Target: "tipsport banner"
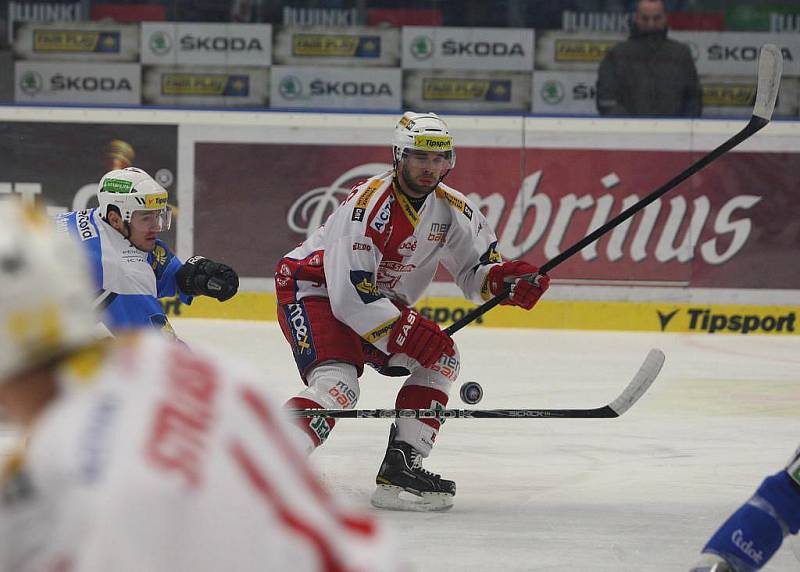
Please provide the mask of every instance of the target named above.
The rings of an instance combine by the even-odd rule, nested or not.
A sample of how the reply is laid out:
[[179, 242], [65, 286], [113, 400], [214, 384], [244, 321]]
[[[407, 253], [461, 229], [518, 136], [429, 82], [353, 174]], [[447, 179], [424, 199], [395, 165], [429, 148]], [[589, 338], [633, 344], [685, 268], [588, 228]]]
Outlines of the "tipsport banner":
[[[154, 177], [170, 194], [169, 201], [175, 211], [177, 203], [177, 125], [58, 123], [17, 122], [0, 122], [0, 196], [10, 193], [21, 196], [24, 201], [46, 204], [50, 214], [97, 207], [96, 193], [97, 185], [103, 174], [110, 170], [132, 166], [140, 167]], [[173, 212], [173, 229], [162, 236], [174, 247], [175, 227], [180, 224], [180, 212]]]
[[283, 65], [297, 65], [379, 67], [397, 67], [400, 62], [400, 30], [396, 28], [308, 26], [310, 27], [283, 27], [276, 32], [273, 56], [273, 63]]
[[[558, 267], [554, 274], [558, 279], [601, 284], [744, 288], [797, 288], [800, 268], [791, 264], [800, 234], [800, 204], [793, 196], [800, 159], [799, 153], [754, 152], [728, 154], [699, 174]], [[304, 144], [195, 142], [194, 155], [194, 250], [230, 261], [245, 277], [270, 277], [277, 260], [321, 225], [357, 182], [391, 167], [385, 146]], [[698, 156], [690, 152], [641, 151], [597, 149], [530, 149], [461, 147], [456, 168], [446, 182], [470, 196], [496, 230], [501, 254], [539, 264], [552, 258], [687, 167]], [[248, 209], [229, 209], [231, 202], [248, 203]], [[260, 232], [234, 232], [230, 229], [270, 229]], [[254, 193], [270, 200], [252, 201]], [[235, 176], [235, 188], [228, 183]], [[226, 193], [212, 192], [225, 187]]]
[[88, 61], [119, 62], [139, 62], [139, 28], [137, 24], [122, 24], [98, 22], [58, 22], [48, 23], [30, 22], [21, 25], [16, 32], [13, 48], [16, 59], [35, 60], [84, 62]]

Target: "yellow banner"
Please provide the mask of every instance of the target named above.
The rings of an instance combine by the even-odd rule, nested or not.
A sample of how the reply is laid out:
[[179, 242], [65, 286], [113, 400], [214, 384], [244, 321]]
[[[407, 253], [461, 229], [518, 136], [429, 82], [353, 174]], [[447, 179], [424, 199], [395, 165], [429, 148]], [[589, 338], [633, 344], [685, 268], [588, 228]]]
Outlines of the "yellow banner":
[[[477, 319], [471, 326], [623, 331], [666, 332], [688, 332], [708, 334], [769, 335], [796, 335], [798, 331], [797, 317], [800, 307], [766, 306], [681, 304], [651, 302], [639, 303], [584, 301], [551, 301], [543, 300], [530, 313], [511, 306], [498, 306]], [[270, 293], [243, 292], [224, 303], [205, 297], [196, 298], [191, 306], [182, 305], [175, 299], [165, 299], [161, 301], [169, 316], [262, 320], [276, 320], [276, 296]], [[425, 297], [415, 307], [424, 316], [446, 326], [459, 319], [476, 306], [460, 298]]]
[[599, 63], [604, 59], [605, 55], [612, 47], [618, 43], [618, 40], [571, 39], [557, 39], [555, 42], [555, 61], [560, 62], [584, 62]]

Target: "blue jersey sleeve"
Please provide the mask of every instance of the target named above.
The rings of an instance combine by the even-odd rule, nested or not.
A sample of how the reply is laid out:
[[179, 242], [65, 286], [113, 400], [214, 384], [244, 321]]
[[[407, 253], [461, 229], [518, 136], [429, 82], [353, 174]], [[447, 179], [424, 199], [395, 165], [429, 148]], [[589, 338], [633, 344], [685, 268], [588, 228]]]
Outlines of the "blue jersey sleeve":
[[53, 219], [57, 229], [70, 235], [80, 242], [92, 273], [95, 287], [99, 291], [103, 286], [102, 247], [98, 229], [93, 214], [96, 209], [57, 214]]
[[178, 295], [182, 303], [189, 305], [194, 297], [182, 293], [176, 284], [176, 274], [182, 265], [180, 260], [169, 248], [163, 241], [157, 239], [155, 249], [148, 256], [148, 261], [153, 269], [157, 280], [157, 294], [159, 298], [170, 297]]

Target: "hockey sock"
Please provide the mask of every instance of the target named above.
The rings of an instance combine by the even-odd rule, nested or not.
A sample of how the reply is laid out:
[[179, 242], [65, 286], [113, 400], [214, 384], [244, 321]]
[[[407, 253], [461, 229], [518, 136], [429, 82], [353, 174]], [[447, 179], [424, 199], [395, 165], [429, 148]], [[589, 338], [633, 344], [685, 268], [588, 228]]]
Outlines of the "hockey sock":
[[[294, 417], [292, 420], [297, 427], [301, 429], [310, 442], [306, 448], [309, 453], [324, 443], [330, 433], [335, 425], [337, 419], [333, 418], [319, 416], [321, 417]], [[321, 409], [321, 405], [309, 399], [302, 397], [293, 397], [285, 403], [285, 409]]]
[[761, 569], [781, 546], [784, 536], [789, 533], [796, 534], [800, 526], [800, 488], [789, 476], [785, 470], [765, 479], [755, 494], [726, 521], [708, 542], [702, 551], [716, 554], [725, 559], [738, 570], [749, 572]]
[[[401, 419], [397, 419], [398, 439], [411, 445], [425, 458], [429, 455], [441, 424], [439, 419]], [[396, 409], [414, 409], [419, 408], [444, 409], [448, 401], [448, 395], [437, 389], [415, 385], [406, 385], [401, 388], [396, 399]]]

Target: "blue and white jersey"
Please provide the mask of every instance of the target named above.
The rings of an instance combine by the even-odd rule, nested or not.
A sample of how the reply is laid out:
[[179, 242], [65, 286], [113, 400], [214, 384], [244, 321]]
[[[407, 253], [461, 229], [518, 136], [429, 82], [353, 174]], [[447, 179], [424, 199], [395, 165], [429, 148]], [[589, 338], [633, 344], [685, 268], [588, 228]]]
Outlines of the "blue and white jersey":
[[179, 295], [183, 303], [190, 304], [192, 299], [178, 290], [175, 276], [182, 263], [161, 240], [157, 240], [155, 249], [150, 253], [140, 250], [134, 246], [116, 230], [102, 219], [100, 211], [96, 208], [57, 215], [55, 222], [59, 229], [78, 238], [88, 256], [94, 277], [98, 309], [102, 311], [101, 318], [104, 325], [113, 333], [132, 328], [152, 326], [159, 328], [169, 328], [168, 322], [158, 298]]

